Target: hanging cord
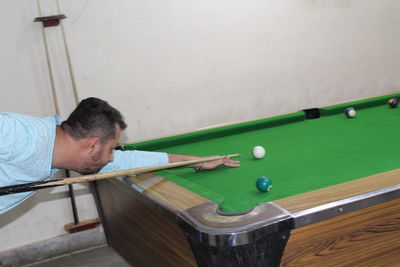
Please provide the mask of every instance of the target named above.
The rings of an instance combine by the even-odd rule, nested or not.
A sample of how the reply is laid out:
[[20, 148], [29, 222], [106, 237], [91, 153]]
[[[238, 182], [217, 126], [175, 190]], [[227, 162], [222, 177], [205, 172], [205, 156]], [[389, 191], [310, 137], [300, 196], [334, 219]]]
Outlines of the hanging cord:
[[[64, 26], [62, 21], [60, 21], [60, 26], [62, 34], [64, 45], [66, 55], [67, 59], [70, 77], [74, 94], [74, 95], [76, 106], [78, 105], [80, 101], [76, 84], [73, 68], [71, 59], [69, 49], [65, 32]], [[56, 1], [58, 13], [61, 14], [60, 5], [58, 0]]]
[[[60, 115], [60, 111], [59, 107], [57, 94], [55, 84], [54, 79], [51, 62], [50, 57], [48, 44], [46, 32], [44, 28], [45, 27], [42, 27], [42, 31], [44, 42], [46, 56], [47, 62], [52, 91], [54, 104], [56, 114]], [[37, 0], [39, 15], [41, 18], [42, 16], [41, 8], [40, 4], [40, 0]]]

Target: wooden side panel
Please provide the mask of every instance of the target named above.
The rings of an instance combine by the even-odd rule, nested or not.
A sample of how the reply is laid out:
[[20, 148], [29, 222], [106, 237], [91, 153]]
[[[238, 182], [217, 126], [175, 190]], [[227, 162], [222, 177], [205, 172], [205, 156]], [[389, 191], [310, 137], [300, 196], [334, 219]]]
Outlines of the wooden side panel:
[[318, 190], [274, 201], [276, 204], [293, 213], [343, 199], [370, 192], [392, 186], [398, 185], [400, 180], [400, 169], [395, 170], [379, 174], [356, 180], [332, 186]]
[[392, 201], [319, 222], [293, 230], [285, 251], [283, 257], [281, 265], [286, 267], [293, 266], [321, 266], [326, 267], [333, 266], [337, 267], [344, 266], [380, 266], [391, 267], [400, 266], [400, 199]]
[[185, 236], [181, 230], [172, 220], [155, 209], [155, 207], [144, 201], [140, 194], [124, 185], [119, 181], [98, 181], [98, 187], [99, 197], [102, 204], [103, 211], [107, 226], [106, 231], [111, 246], [134, 266], [196, 266], [195, 260], [190, 246]]
[[129, 177], [126, 179], [130, 182], [144, 189], [147, 196], [160, 202], [167, 206], [173, 210], [180, 211], [197, 206], [201, 204], [210, 201], [203, 197], [160, 176], [156, 174], [152, 173], [145, 174]]

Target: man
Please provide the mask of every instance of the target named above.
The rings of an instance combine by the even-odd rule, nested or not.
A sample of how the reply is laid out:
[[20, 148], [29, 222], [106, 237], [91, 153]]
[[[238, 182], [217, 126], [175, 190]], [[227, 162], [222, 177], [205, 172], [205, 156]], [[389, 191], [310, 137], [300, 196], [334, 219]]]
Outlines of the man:
[[[61, 123], [58, 116], [54, 116], [46, 118], [41, 118], [13, 113], [0, 113], [0, 187], [45, 180], [51, 177], [58, 169], [68, 169], [84, 174], [119, 170], [163, 164], [200, 158], [192, 156], [169, 154], [158, 152], [132, 151], [114, 151], [119, 141], [122, 131], [127, 127], [120, 112], [101, 99], [95, 98], [89, 98], [82, 101], [71, 114], [67, 120]], [[0, 197], [0, 214], [5, 212], [19, 204], [29, 197], [34, 192], [27, 192], [3, 196]], [[220, 160], [189, 166], [198, 169], [212, 169], [222, 165], [230, 167], [240, 167], [240, 162], [225, 158]]]

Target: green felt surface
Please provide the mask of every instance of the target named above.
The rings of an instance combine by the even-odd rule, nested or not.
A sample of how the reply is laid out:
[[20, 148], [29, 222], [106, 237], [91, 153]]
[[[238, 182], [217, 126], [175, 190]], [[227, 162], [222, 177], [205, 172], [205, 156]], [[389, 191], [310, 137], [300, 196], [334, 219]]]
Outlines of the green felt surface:
[[[306, 121], [302, 112], [205, 131], [126, 146], [127, 149], [137, 149], [163, 151], [170, 153], [204, 156], [232, 154], [239, 153], [242, 167], [236, 168], [221, 167], [215, 170], [207, 170], [196, 173], [191, 169], [166, 170], [158, 172], [162, 176], [219, 204], [221, 209], [226, 212], [239, 212], [253, 208], [257, 204], [267, 202], [310, 191], [399, 168], [400, 164], [400, 108], [391, 109], [386, 101], [396, 94], [372, 99], [327, 107], [321, 110], [323, 117]], [[256, 179], [265, 175], [273, 180], [273, 189], [266, 193], [259, 192], [256, 187]], [[267, 152], [265, 159], [253, 159], [252, 148], [257, 145], [265, 146]], [[349, 106], [357, 107], [357, 118], [347, 119], [342, 110]]]

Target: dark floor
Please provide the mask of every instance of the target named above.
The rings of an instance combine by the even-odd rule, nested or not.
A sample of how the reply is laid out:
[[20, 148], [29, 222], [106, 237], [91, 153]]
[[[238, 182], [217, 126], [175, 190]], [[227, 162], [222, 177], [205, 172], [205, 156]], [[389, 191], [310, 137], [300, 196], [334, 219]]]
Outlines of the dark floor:
[[117, 252], [110, 247], [106, 246], [100, 247], [70, 254], [33, 264], [25, 265], [27, 267], [72, 267], [106, 267], [110, 266], [115, 267], [130, 267], [131, 265], [126, 262]]

